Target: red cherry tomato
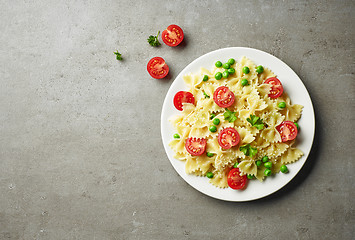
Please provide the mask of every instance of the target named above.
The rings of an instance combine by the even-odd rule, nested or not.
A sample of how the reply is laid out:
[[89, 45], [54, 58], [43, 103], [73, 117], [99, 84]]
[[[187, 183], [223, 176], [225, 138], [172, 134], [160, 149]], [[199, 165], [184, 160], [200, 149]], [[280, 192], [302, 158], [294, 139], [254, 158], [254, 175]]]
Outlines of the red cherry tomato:
[[177, 110], [182, 111], [183, 109], [183, 103], [190, 103], [194, 104], [195, 102], [194, 95], [192, 93], [184, 91], [180, 91], [176, 93], [173, 100], [174, 105]]
[[280, 81], [276, 77], [272, 77], [265, 80], [265, 83], [270, 84], [272, 84], [271, 90], [269, 95], [267, 95], [271, 98], [277, 98], [281, 96], [283, 92], [283, 87]]
[[231, 91], [230, 91], [228, 87], [222, 86], [220, 87], [218, 87], [215, 91], [213, 97], [214, 102], [220, 107], [225, 108], [229, 107], [234, 103], [235, 99], [234, 93]]
[[191, 137], [187, 139], [185, 143], [185, 147], [186, 149], [191, 155], [198, 156], [204, 153], [205, 152], [207, 140], [203, 138], [197, 138]]
[[298, 133], [296, 125], [293, 122], [289, 121], [285, 121], [280, 124], [281, 125], [276, 126], [276, 130], [280, 133], [282, 142], [284, 142], [295, 139]]
[[180, 44], [182, 41], [184, 37], [184, 35], [183, 31], [179, 26], [175, 25], [169, 25], [162, 33], [162, 39], [165, 44], [169, 46], [174, 47]]
[[235, 128], [229, 127], [230, 128], [226, 128], [221, 131], [218, 136], [218, 142], [220, 146], [224, 149], [228, 149], [239, 144], [240, 138], [239, 134]]
[[169, 72], [169, 68], [164, 59], [160, 57], [154, 57], [148, 62], [147, 66], [147, 70], [152, 77], [156, 79], [160, 79], [165, 77], [168, 73]]
[[240, 176], [240, 173], [239, 168], [235, 168], [231, 169], [228, 175], [227, 180], [229, 187], [236, 190], [239, 190], [244, 188], [247, 182], [247, 177], [246, 175]]

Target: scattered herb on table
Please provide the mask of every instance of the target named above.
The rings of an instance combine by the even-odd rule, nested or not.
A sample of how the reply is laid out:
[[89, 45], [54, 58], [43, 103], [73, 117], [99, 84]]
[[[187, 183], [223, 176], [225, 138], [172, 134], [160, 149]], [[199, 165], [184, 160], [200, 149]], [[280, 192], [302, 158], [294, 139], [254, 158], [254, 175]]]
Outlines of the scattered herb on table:
[[160, 33], [160, 31], [158, 31], [158, 34], [156, 36], [150, 35], [147, 40], [150, 45], [154, 47], [157, 47], [161, 45], [158, 39], [158, 37]]
[[119, 60], [123, 60], [122, 56], [121, 55], [118, 51], [114, 52], [115, 56], [116, 54], [116, 59]]

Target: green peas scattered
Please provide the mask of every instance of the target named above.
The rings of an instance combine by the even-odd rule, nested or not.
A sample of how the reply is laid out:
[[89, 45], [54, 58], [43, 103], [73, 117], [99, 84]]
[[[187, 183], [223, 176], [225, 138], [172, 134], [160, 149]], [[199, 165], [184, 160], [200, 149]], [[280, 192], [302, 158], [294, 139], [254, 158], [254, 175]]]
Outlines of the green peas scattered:
[[213, 112], [210, 117], [211, 120], [216, 117], [216, 116]]
[[228, 64], [233, 65], [235, 63], [235, 59], [231, 58], [227, 61]]
[[217, 61], [215, 64], [215, 66], [219, 68], [220, 67], [222, 66], [222, 62], [221, 61]]
[[209, 157], [213, 157], [215, 155], [212, 153], [208, 152], [205, 154]]
[[257, 65], [256, 72], [260, 74], [264, 71], [264, 70], [263, 66], [259, 65], [258, 67]]
[[209, 78], [208, 75], [204, 75], [203, 80], [204, 81], [208, 81]]
[[266, 169], [264, 172], [265, 177], [266, 176], [270, 176], [272, 172], [270, 169]]
[[228, 73], [230, 74], [234, 74], [235, 73], [235, 69], [231, 67], [231, 68], [228, 69]]
[[262, 162], [263, 161], [259, 160], [255, 162], [257, 163], [256, 164], [258, 167], [261, 166]]
[[213, 122], [214, 125], [218, 125], [220, 123], [220, 119], [216, 118], [214, 118], [212, 122]]
[[248, 80], [246, 79], [242, 79], [241, 84], [242, 86], [246, 86], [249, 85]]
[[224, 71], [222, 75], [223, 75], [223, 78], [228, 78], [229, 77], [229, 73], [227, 69], [226, 71]]
[[279, 102], [278, 105], [279, 108], [285, 108], [286, 107], [286, 103], [284, 102]]
[[217, 72], [215, 75], [215, 79], [218, 80], [220, 80], [222, 77], [223, 76], [221, 72]]
[[265, 163], [269, 161], [269, 160], [268, 156], [264, 156], [262, 159], [263, 162]]
[[221, 66], [225, 69], [229, 69], [230, 68], [230, 64], [229, 63], [225, 63]]
[[269, 169], [272, 167], [272, 162], [269, 161], [269, 162], [264, 163], [264, 166]]
[[212, 132], [216, 132], [217, 130], [216, 126], [212, 125], [209, 127], [209, 130]]
[[297, 128], [298, 131], [299, 129], [300, 128], [298, 123], [296, 122], [294, 122], [294, 123]]
[[247, 174], [247, 178], [250, 179], [254, 179], [254, 176], [250, 174]]
[[245, 66], [247, 67], [243, 67], [242, 71], [244, 72], [242, 73], [248, 74], [250, 71], [249, 67]]
[[238, 168], [239, 163], [237, 161], [233, 166], [234, 168]]
[[207, 172], [206, 176], [209, 178], [213, 178], [213, 176], [214, 176], [212, 172]]
[[177, 134], [175, 134], [172, 136], [176, 139], [179, 139], [180, 137], [180, 135], [176, 133]]
[[282, 165], [280, 168], [280, 171], [283, 173], [287, 173], [288, 171], [288, 169], [286, 165]]

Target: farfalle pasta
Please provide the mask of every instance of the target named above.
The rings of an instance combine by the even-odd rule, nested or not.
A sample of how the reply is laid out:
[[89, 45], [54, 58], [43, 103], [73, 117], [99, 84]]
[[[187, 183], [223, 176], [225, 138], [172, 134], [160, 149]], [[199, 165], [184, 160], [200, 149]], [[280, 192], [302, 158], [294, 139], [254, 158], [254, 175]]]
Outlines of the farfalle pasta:
[[174, 106], [177, 100], [182, 107], [181, 113], [169, 119], [176, 131], [175, 137], [169, 144], [173, 151], [177, 160], [185, 161], [185, 173], [201, 176], [206, 176], [210, 178], [210, 183], [217, 187], [224, 188], [230, 186], [228, 176], [233, 168], [238, 168], [240, 176], [246, 176], [250, 179], [255, 178], [261, 181], [267, 176], [272, 173], [284, 172], [284, 166], [298, 160], [303, 154], [301, 150], [297, 149], [295, 138], [298, 133], [294, 123], [300, 118], [303, 106], [291, 103], [289, 96], [283, 90], [281, 82], [271, 70], [265, 67], [256, 66], [252, 60], [243, 57], [238, 61], [234, 61], [223, 64], [219, 62], [211, 71], [201, 67], [200, 72], [183, 76], [184, 81], [188, 88], [188, 92], [192, 94], [194, 99], [186, 98], [183, 91], [177, 93], [174, 99]]

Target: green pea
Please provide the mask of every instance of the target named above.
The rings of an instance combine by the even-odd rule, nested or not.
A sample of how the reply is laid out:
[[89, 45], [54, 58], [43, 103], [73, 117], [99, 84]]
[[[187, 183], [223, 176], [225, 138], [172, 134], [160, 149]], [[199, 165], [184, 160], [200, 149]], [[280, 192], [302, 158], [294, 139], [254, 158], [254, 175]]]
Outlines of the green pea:
[[242, 79], [241, 84], [243, 86], [249, 85], [248, 80], [246, 79]]
[[231, 58], [227, 61], [229, 63], [227, 64], [233, 65], [235, 63], [235, 59]]
[[215, 79], [218, 80], [220, 80], [222, 77], [222, 73], [221, 72], [217, 72], [215, 75]]
[[266, 169], [264, 172], [265, 177], [266, 176], [270, 176], [272, 172], [270, 169]]
[[208, 75], [204, 75], [203, 80], [204, 81], [208, 81], [209, 78]]
[[299, 129], [300, 128], [298, 123], [296, 122], [294, 122], [294, 123], [297, 128], [298, 131]]
[[216, 118], [214, 118], [212, 122], [213, 122], [214, 125], [218, 125], [220, 123], [220, 119]]
[[282, 165], [280, 168], [280, 171], [283, 173], [287, 173], [288, 171], [288, 169], [286, 165]]
[[180, 135], [176, 133], [177, 134], [175, 134], [172, 136], [176, 139], [179, 139], [180, 137]]
[[209, 178], [213, 178], [214, 174], [211, 172], [207, 172], [206, 176]]
[[269, 161], [269, 160], [268, 156], [264, 156], [262, 159], [262, 160], [264, 163]]
[[209, 157], [213, 157], [215, 155], [212, 153], [208, 152], [205, 154]]
[[233, 166], [234, 168], [238, 168], [239, 163], [237, 161]]
[[258, 67], [257, 65], [256, 72], [260, 74], [264, 71], [264, 70], [263, 66], [259, 65]]
[[286, 103], [284, 102], [279, 102], [278, 105], [279, 108], [285, 108], [286, 107]]
[[215, 64], [215, 66], [219, 68], [220, 67], [222, 66], [222, 62], [221, 61], [217, 61]]
[[216, 132], [217, 131], [217, 127], [213, 125], [212, 124], [209, 128], [210, 131], [212, 132]]
[[231, 68], [228, 69], [228, 73], [230, 74], [234, 74], [235, 73], [235, 69], [231, 67]]
[[230, 64], [229, 63], [225, 63], [221, 66], [225, 69], [229, 69], [230, 68]]
[[250, 71], [249, 67], [245, 66], [247, 67], [243, 67], [242, 71], [244, 72], [242, 73], [248, 74]]
[[229, 73], [226, 69], [226, 71], [224, 71], [222, 75], [223, 75], [223, 78], [228, 78], [229, 77]]
[[272, 162], [269, 161], [269, 162], [264, 163], [264, 166], [269, 169], [272, 167]]
[[258, 167], [261, 166], [262, 162], [263, 161], [259, 160], [255, 162], [257, 163], [256, 164]]
[[250, 179], [254, 179], [254, 176], [250, 174], [247, 174], [247, 178]]
[[216, 115], [213, 113], [210, 115], [210, 116], [211, 121], [214, 117], [215, 118]]

